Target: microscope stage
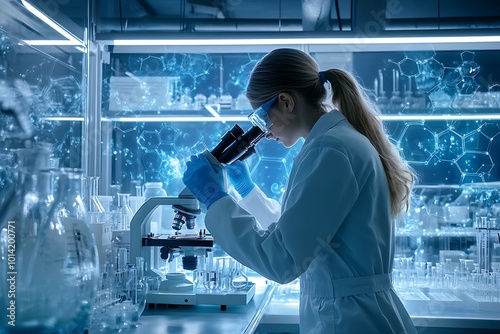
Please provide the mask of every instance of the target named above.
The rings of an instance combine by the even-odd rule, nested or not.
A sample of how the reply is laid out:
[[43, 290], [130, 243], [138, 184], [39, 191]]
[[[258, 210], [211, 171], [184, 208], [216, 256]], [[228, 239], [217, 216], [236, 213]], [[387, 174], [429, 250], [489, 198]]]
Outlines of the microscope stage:
[[142, 237], [142, 246], [146, 246], [153, 247], [157, 246], [164, 247], [162, 246], [173, 247], [213, 247], [214, 243], [212, 236], [206, 236], [200, 237], [196, 234], [190, 234], [188, 235], [164, 235], [148, 237]]

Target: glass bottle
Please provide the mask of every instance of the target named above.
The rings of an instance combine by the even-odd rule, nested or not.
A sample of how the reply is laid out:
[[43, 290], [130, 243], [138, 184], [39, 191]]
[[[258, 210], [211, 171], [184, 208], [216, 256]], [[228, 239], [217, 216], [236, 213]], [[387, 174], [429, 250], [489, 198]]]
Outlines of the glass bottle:
[[14, 245], [9, 260], [2, 264], [2, 295], [7, 297], [5, 301], [11, 315], [15, 315], [15, 326], [0, 328], [1, 333], [17, 332], [36, 333], [83, 333], [88, 330], [90, 313], [96, 295], [99, 271], [97, 253], [95, 242], [84, 206], [80, 196], [81, 180], [81, 172], [76, 170], [37, 170], [37, 165], [21, 168], [20, 186], [22, 194], [19, 198], [18, 209], [9, 219], [8, 243]]
[[[166, 222], [163, 222], [166, 217], [162, 217], [162, 213], [164, 212], [163, 207], [157, 207], [151, 216], [151, 218], [148, 223], [150, 225], [146, 227], [147, 231], [151, 232], [156, 234], [166, 227]], [[153, 197], [166, 197], [167, 193], [163, 187], [163, 182], [149, 182], [145, 184], [144, 196], [146, 201]]]
[[116, 224], [119, 230], [129, 230], [131, 221], [133, 216], [133, 212], [130, 206], [130, 194], [126, 193], [118, 193], [118, 205], [116, 217], [117, 221]]

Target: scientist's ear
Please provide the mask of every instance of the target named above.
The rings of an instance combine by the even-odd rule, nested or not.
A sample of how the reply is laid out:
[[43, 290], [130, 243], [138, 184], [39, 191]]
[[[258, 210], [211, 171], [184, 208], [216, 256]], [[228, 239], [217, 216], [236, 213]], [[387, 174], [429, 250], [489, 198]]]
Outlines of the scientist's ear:
[[280, 93], [278, 97], [279, 104], [280, 108], [283, 113], [292, 113], [294, 110], [295, 105], [295, 101], [293, 98], [293, 96], [287, 93]]

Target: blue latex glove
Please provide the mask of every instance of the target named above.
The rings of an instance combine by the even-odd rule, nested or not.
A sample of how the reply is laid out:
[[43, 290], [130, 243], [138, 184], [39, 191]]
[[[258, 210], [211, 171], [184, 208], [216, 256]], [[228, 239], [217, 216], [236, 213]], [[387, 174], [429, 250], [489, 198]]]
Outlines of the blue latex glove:
[[251, 192], [255, 185], [251, 178], [249, 169], [247, 164], [243, 161], [237, 161], [232, 164], [225, 166], [229, 180], [233, 185], [238, 193], [244, 198]]
[[187, 169], [184, 174], [183, 181], [186, 186], [192, 192], [196, 199], [205, 205], [208, 209], [214, 202], [223, 197], [228, 195], [224, 188], [224, 178], [221, 166], [212, 165], [204, 154], [192, 155], [191, 160], [186, 163]]

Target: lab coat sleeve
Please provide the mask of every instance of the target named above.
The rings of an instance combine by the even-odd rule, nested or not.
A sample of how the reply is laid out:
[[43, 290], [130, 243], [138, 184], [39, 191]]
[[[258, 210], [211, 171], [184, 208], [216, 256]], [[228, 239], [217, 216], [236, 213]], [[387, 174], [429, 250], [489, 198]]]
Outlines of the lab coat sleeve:
[[281, 213], [281, 205], [275, 200], [271, 198], [268, 198], [265, 194], [258, 186], [254, 186], [250, 193], [245, 197], [238, 201], [238, 204], [256, 218], [261, 228], [265, 230], [273, 223], [278, 221]]
[[229, 197], [225, 197], [215, 202], [208, 211], [205, 220], [206, 226], [217, 243], [231, 256], [244, 265], [254, 270], [265, 277], [280, 283], [288, 283], [298, 277], [306, 270], [313, 259], [327, 251], [331, 251], [330, 242], [351, 209], [358, 195], [358, 185], [350, 162], [345, 154], [329, 147], [318, 147], [309, 150], [298, 163], [298, 170], [288, 184], [287, 195], [282, 214], [278, 222], [265, 231], [259, 231], [254, 228], [257, 220]]

